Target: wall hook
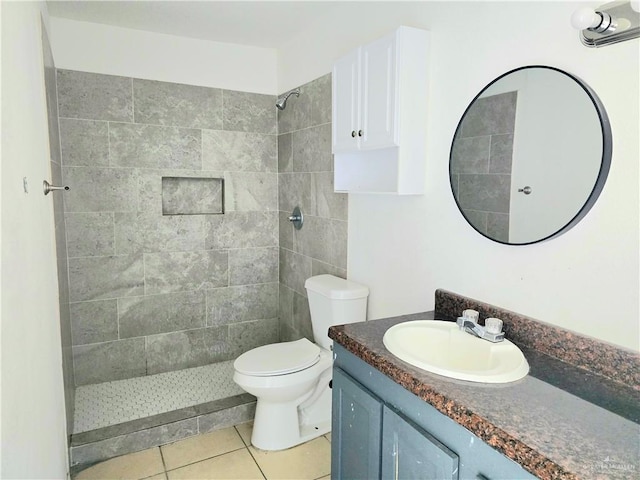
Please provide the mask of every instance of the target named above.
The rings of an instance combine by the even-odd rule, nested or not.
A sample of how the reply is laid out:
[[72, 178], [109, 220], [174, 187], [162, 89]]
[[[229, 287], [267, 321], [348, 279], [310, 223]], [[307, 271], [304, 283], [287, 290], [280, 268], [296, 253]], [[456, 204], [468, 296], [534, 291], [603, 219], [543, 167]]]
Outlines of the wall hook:
[[43, 180], [43, 187], [44, 195], [48, 195], [50, 192], [58, 190], [62, 190], [66, 191], [70, 190], [70, 186], [57, 186], [51, 185], [47, 180]]

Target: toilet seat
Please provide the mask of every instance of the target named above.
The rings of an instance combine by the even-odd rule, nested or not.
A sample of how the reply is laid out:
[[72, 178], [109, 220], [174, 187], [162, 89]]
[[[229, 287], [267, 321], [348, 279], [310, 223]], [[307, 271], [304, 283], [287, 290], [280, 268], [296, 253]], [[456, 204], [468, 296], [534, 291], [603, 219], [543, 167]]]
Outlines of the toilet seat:
[[237, 372], [247, 375], [264, 377], [289, 374], [306, 369], [314, 365], [319, 361], [321, 348], [304, 338], [295, 341], [270, 344], [253, 349], [240, 355], [234, 362], [234, 367]]

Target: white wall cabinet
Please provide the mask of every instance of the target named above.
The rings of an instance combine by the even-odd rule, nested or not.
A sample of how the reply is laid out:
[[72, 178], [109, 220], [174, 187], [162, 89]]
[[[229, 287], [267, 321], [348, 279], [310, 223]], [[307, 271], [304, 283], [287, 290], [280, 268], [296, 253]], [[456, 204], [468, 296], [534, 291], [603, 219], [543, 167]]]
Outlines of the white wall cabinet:
[[400, 27], [392, 33], [345, 55], [334, 63], [332, 78], [332, 148], [335, 160], [334, 190], [343, 192], [368, 193], [424, 194], [425, 175], [428, 78], [429, 32], [409, 27]]

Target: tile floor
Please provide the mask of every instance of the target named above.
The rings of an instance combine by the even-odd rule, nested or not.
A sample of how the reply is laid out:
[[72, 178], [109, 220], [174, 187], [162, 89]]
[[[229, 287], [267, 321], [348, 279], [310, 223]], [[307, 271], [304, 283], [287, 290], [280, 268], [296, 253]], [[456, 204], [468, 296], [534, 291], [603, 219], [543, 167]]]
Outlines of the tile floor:
[[84, 470], [75, 476], [73, 480], [101, 480], [105, 479], [150, 480], [210, 480], [253, 479], [272, 480], [281, 479], [304, 480], [330, 480], [330, 433], [290, 449], [276, 452], [268, 452], [256, 449], [250, 445], [251, 422], [232, 427], [192, 437], [170, 444], [111, 459]]

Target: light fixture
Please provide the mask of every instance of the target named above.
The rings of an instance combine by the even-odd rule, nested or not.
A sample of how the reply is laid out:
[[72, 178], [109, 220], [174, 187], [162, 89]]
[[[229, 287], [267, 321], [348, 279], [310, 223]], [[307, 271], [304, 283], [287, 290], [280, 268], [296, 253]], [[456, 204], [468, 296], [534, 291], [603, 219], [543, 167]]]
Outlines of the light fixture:
[[609, 2], [595, 10], [588, 7], [580, 8], [573, 13], [571, 20], [573, 26], [580, 31], [580, 39], [585, 46], [592, 47], [598, 47], [612, 44], [640, 37], [640, 15], [638, 5], [638, 0]]

